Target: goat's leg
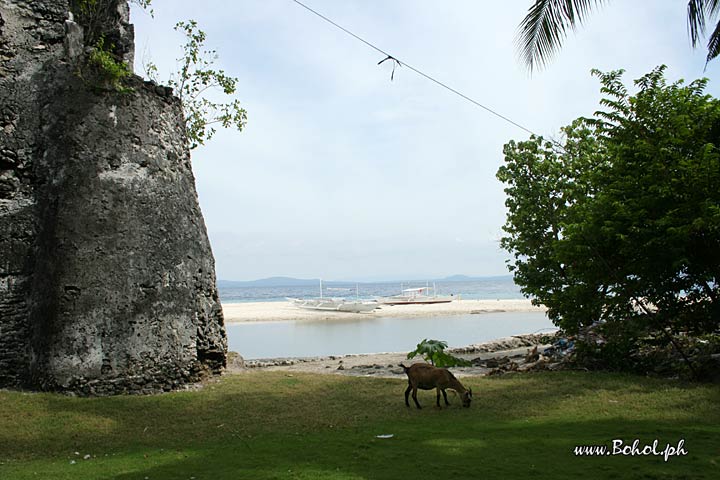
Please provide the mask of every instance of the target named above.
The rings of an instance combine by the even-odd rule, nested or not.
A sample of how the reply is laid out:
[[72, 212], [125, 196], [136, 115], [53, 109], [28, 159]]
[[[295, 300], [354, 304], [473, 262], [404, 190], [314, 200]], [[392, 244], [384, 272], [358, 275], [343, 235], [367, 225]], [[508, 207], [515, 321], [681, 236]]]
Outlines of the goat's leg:
[[[440, 395], [441, 389], [438, 387], [436, 387], [436, 404], [438, 408], [441, 408], [440, 401]], [[444, 394], [444, 391], [443, 392]]]
[[410, 407], [409, 400], [409, 396], [410, 392], [412, 389], [412, 385], [409, 383], [407, 388], [405, 392], [405, 403], [407, 407]]
[[446, 391], [445, 389], [442, 389], [442, 392], [446, 406], [447, 406], [451, 405], [449, 404], [447, 396]]
[[420, 409], [422, 408], [417, 399], [417, 387], [413, 387], [412, 390], [412, 397], [418, 409]]

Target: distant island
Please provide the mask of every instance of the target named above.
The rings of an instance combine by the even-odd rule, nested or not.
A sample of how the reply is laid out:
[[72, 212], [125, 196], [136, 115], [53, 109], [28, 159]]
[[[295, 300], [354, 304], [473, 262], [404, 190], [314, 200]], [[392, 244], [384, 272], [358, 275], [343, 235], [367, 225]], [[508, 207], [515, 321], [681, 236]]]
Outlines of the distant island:
[[[276, 287], [299, 286], [310, 286], [317, 285], [320, 279], [302, 279], [280, 276], [266, 278], [248, 281], [220, 280], [217, 281], [218, 287], [222, 288], [235, 287]], [[362, 281], [364, 282], [323, 280], [324, 284], [329, 286], [338, 285], [377, 283], [401, 283], [442, 282], [458, 282], [485, 281], [495, 279], [504, 279], [511, 278], [511, 275], [481, 276], [470, 276], [458, 274], [442, 278], [422, 280], [417, 279], [413, 280], [387, 280], [374, 282]]]

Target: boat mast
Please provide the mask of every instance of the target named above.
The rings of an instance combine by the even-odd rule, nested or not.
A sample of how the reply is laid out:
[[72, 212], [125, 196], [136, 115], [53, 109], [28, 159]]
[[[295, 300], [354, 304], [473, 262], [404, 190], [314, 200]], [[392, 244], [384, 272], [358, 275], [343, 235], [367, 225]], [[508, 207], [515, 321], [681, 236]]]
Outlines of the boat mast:
[[320, 296], [321, 300], [323, 298], [323, 294], [322, 279], [319, 279], [320, 291]]

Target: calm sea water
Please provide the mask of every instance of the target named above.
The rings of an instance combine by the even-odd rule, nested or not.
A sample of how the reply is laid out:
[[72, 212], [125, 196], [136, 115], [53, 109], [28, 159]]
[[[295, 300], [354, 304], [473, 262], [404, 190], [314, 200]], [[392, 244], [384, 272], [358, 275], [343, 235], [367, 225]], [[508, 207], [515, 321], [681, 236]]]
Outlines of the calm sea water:
[[245, 359], [318, 356], [386, 352], [409, 352], [424, 338], [435, 339], [447, 341], [450, 347], [458, 347], [518, 334], [552, 330], [555, 328], [544, 313], [508, 312], [412, 318], [382, 317], [369, 316], [358, 320], [343, 318], [339, 312], [337, 319], [312, 321], [286, 321], [227, 325], [229, 350], [239, 352]]
[[[464, 282], [436, 282], [435, 286], [438, 294], [447, 295], [454, 294], [469, 299], [514, 299], [523, 298], [518, 286], [514, 284], [512, 277], [507, 276]], [[286, 297], [301, 298], [319, 296], [319, 285], [311, 286], [253, 287], [230, 287], [221, 285], [218, 290], [222, 303], [231, 303], [265, 301], [284, 301]], [[411, 288], [426, 287], [426, 282], [408, 282], [401, 284], [397, 282], [380, 282], [376, 283], [357, 283], [360, 297], [368, 298], [398, 294], [402, 288]], [[333, 283], [329, 286], [333, 289], [346, 289], [344, 290], [333, 290], [325, 289], [324, 294], [328, 296], [339, 296], [354, 297], [356, 293], [356, 283]], [[431, 289], [434, 284], [430, 283]]]

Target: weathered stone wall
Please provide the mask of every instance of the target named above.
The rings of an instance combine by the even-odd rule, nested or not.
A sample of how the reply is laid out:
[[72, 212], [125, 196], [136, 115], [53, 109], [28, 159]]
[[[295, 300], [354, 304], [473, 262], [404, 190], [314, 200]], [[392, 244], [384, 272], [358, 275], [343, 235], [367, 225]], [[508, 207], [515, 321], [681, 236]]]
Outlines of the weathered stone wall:
[[[75, 74], [83, 51], [77, 25], [67, 22], [68, 0], [0, 0], [0, 386], [70, 390], [88, 394], [160, 391], [197, 379], [204, 371], [219, 371], [225, 365], [226, 337], [215, 283], [214, 262], [196, 195], [179, 101], [166, 89], [132, 78], [133, 93], [122, 94], [89, 86]], [[133, 34], [124, 17], [119, 35]]]

